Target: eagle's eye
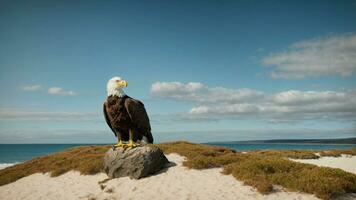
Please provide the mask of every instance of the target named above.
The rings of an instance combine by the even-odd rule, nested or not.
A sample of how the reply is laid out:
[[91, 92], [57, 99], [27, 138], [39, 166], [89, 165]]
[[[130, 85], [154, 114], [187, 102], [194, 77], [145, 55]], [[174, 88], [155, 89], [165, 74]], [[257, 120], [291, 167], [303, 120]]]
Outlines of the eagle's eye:
[[116, 82], [120, 82], [120, 80], [116, 80]]

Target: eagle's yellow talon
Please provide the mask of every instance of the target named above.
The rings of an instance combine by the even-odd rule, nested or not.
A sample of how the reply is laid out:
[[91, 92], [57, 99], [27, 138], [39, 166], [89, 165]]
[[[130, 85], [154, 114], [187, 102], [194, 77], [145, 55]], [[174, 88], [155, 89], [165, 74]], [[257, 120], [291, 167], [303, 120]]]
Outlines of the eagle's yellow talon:
[[115, 147], [124, 147], [125, 145], [121, 140], [115, 145], [113, 146]]
[[133, 148], [138, 146], [139, 145], [135, 144], [131, 139], [128, 144], [126, 146], [129, 148]]

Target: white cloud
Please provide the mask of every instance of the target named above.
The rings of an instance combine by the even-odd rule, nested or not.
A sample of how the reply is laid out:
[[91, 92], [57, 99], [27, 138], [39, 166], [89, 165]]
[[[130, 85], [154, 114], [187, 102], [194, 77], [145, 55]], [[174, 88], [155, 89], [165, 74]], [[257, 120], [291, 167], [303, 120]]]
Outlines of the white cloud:
[[68, 96], [74, 96], [78, 94], [72, 91], [67, 91], [63, 89], [60, 87], [52, 87], [48, 89], [48, 93], [53, 95]]
[[269, 120], [281, 121], [296, 120], [319, 119], [331, 119], [354, 120], [356, 119], [356, 91], [350, 91], [339, 92], [329, 91], [298, 91], [292, 90], [273, 94], [266, 94], [265, 97], [256, 101], [233, 102], [226, 104], [208, 105], [193, 107], [189, 113], [197, 117], [201, 115], [208, 116], [226, 116], [244, 118], [252, 117]]
[[[194, 102], [197, 104], [181, 117], [191, 120], [195, 119], [210, 120], [217, 120], [223, 118], [237, 118], [246, 119], [250, 118], [274, 121], [282, 121], [318, 119], [329, 119], [352, 120], [356, 120], [356, 90], [350, 90], [338, 92], [334, 91], [304, 91], [292, 90], [269, 94], [261, 91], [246, 88], [242, 89], [231, 89], [220, 87], [209, 88], [200, 83], [201, 87], [192, 91], [184, 90], [187, 84], [176, 82], [165, 82], [164, 87], [160, 87], [161, 83], [158, 82], [154, 84], [155, 89], [151, 89], [151, 94], [157, 97], [169, 99], [188, 101]], [[170, 87], [171, 84], [175, 86], [178, 85], [181, 87]]]
[[194, 82], [190, 82], [186, 84], [183, 84], [179, 82], [157, 82], [151, 85], [151, 92], [152, 94], [156, 94], [160, 96], [165, 97], [179, 99], [184, 98], [188, 95], [193, 94], [198, 91], [202, 89], [203, 89], [203, 85], [200, 83]]
[[266, 66], [271, 66], [275, 68], [270, 74], [272, 78], [298, 79], [299, 78], [323, 76], [331, 75], [350, 76], [356, 73], [356, 33], [349, 34], [337, 35], [309, 40], [298, 42], [290, 46], [286, 51], [270, 55], [262, 60], [262, 64]]
[[263, 96], [263, 93], [259, 91], [245, 88], [239, 89], [237, 90], [220, 87], [216, 87], [210, 88], [201, 83], [195, 82], [190, 82], [186, 84], [178, 82], [157, 82], [151, 85], [151, 94], [158, 97], [178, 100], [193, 101], [203, 103], [228, 102], [232, 102], [248, 100], [252, 100], [259, 97]]
[[34, 91], [38, 91], [42, 89], [42, 86], [40, 85], [29, 85], [25, 86], [21, 86], [20, 89], [24, 91], [32, 92]]

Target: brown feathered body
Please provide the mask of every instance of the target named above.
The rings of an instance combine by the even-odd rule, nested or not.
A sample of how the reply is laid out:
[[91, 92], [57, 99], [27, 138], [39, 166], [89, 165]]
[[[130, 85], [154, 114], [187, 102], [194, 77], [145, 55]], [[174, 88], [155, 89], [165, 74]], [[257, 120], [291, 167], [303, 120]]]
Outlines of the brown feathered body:
[[121, 137], [121, 139], [125, 141], [129, 140], [129, 130], [131, 129], [133, 132], [133, 141], [143, 140], [142, 139], [144, 135], [147, 139], [147, 143], [153, 143], [153, 137], [151, 133], [151, 128], [149, 118], [146, 112], [144, 105], [141, 101], [134, 99], [126, 95], [122, 97], [112, 95], [107, 97], [106, 101], [104, 102], [103, 109], [105, 118], [108, 125], [114, 133], [116, 137]]

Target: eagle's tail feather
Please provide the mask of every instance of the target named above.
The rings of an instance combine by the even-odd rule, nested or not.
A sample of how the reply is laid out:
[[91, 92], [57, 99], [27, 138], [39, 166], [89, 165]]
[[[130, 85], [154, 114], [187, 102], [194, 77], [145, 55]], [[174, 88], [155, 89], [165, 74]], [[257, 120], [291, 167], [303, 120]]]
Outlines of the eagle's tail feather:
[[154, 140], [152, 136], [151, 132], [147, 133], [144, 137], [143, 135], [143, 139], [147, 142], [145, 143], [151, 143], [152, 144]]

